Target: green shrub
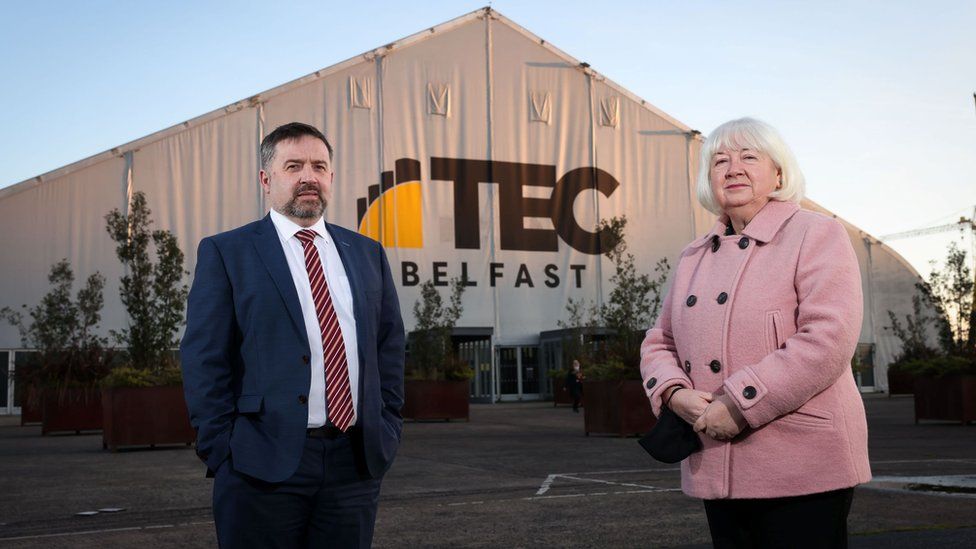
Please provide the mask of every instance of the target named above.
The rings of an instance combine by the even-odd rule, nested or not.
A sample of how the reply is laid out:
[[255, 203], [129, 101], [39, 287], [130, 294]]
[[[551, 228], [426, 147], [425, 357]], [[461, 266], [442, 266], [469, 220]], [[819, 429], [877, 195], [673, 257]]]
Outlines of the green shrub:
[[[151, 212], [143, 192], [136, 192], [132, 196], [128, 211], [124, 213], [114, 208], [106, 217], [106, 229], [116, 245], [116, 254], [127, 273], [121, 278], [120, 297], [128, 316], [128, 325], [112, 335], [122, 347], [126, 364], [132, 368], [152, 372], [146, 376], [132, 378], [137, 382], [169, 379], [163, 371], [176, 367], [171, 351], [179, 345], [175, 335], [184, 322], [184, 311], [188, 289], [183, 282], [184, 275], [189, 273], [183, 269], [184, 256], [174, 235], [169, 230], [151, 230]], [[126, 379], [126, 374], [121, 374], [116, 379]]]
[[933, 358], [907, 360], [889, 365], [889, 372], [902, 373], [925, 377], [941, 377], [949, 375], [960, 374], [976, 375], [976, 361], [967, 357], [951, 356], [938, 356]]
[[107, 339], [96, 334], [103, 302], [104, 277], [97, 272], [88, 278], [84, 287], [78, 291], [76, 299], [71, 296], [74, 274], [67, 259], [63, 259], [51, 267], [48, 277], [51, 288], [36, 307], [21, 306], [27, 314], [5, 307], [0, 310], [0, 317], [18, 328], [23, 346], [38, 352], [29, 354], [28, 363], [16, 370], [16, 382], [25, 388], [24, 395], [30, 406], [38, 406], [42, 394], [51, 390], [56, 391], [59, 401], [63, 401], [69, 389], [95, 390], [100, 379], [109, 371], [114, 353], [107, 346]]
[[641, 380], [640, 370], [616, 358], [608, 358], [607, 360], [592, 364], [586, 371], [587, 379], [612, 381], [621, 380]]
[[465, 288], [463, 280], [452, 279], [449, 303], [445, 304], [433, 282], [428, 280], [421, 287], [421, 298], [414, 304], [413, 312], [417, 322], [416, 329], [409, 334], [409, 352], [405, 372], [406, 379], [417, 380], [470, 380], [474, 374], [473, 370], [464, 362], [460, 360], [454, 350], [451, 338], [452, 331], [463, 312], [461, 300]]
[[178, 366], [170, 365], [160, 368], [151, 370], [147, 369], [141, 369], [130, 366], [123, 366], [112, 369], [110, 373], [102, 379], [101, 386], [106, 388], [129, 387], [151, 387], [174, 386], [182, 384], [181, 370]]
[[[889, 310], [890, 329], [903, 345], [896, 361], [888, 366], [889, 372], [929, 377], [937, 377], [956, 374], [976, 374], [976, 332], [972, 331], [976, 313], [973, 298], [974, 283], [965, 252], [952, 243], [948, 248], [946, 260], [942, 269], [933, 268], [928, 281], [916, 284], [917, 293], [913, 298], [913, 313], [905, 316], [905, 325]], [[941, 350], [932, 349], [928, 344], [928, 333], [926, 327], [932, 323], [938, 331]], [[927, 305], [934, 311], [934, 315], [926, 315], [922, 305]]]
[[[662, 306], [664, 285], [671, 268], [665, 257], [654, 265], [654, 278], [637, 270], [635, 256], [627, 252], [625, 236], [626, 217], [614, 217], [608, 220], [602, 220], [597, 228], [600, 234], [603, 254], [614, 266], [614, 273], [609, 280], [612, 286], [606, 301], [599, 306], [571, 299], [567, 304], [568, 322], [559, 322], [560, 326], [571, 330], [568, 346], [564, 346], [564, 358], [579, 358], [587, 378], [593, 380], [615, 380], [640, 379], [640, 348], [645, 332], [656, 320]], [[593, 335], [597, 326], [606, 328], [604, 340], [597, 340]]]

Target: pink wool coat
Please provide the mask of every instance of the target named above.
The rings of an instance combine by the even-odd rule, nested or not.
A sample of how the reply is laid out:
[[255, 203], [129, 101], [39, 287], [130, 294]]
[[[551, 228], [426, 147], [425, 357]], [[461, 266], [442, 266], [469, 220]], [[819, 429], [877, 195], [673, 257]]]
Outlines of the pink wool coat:
[[859, 266], [845, 229], [835, 219], [800, 209], [796, 203], [769, 201], [739, 235], [724, 236], [726, 218], [720, 219], [710, 233], [688, 245], [682, 252], [659, 318], [641, 345], [641, 372], [654, 413], [659, 415], [664, 391], [675, 385], [731, 396], [749, 426], [730, 442], [720, 442], [700, 434], [704, 448], [682, 461], [682, 489], [688, 495], [705, 499], [786, 497], [846, 488], [870, 480], [865, 411], [850, 365], [861, 328], [862, 300]]

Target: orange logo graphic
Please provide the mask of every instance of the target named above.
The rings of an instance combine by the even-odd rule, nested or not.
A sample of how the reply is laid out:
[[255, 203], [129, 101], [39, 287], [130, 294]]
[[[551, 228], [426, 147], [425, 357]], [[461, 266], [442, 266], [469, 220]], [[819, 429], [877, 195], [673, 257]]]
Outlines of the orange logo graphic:
[[367, 198], [358, 198], [357, 203], [359, 233], [379, 241], [385, 247], [412, 248], [423, 248], [422, 204], [421, 195], [421, 169], [419, 161], [408, 158], [402, 158], [395, 161], [395, 170], [382, 172], [380, 185], [369, 185]]

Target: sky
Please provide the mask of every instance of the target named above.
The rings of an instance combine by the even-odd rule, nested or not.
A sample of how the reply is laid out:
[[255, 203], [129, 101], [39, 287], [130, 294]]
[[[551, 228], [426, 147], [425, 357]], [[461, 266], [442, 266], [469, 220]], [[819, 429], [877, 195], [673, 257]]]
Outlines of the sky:
[[[808, 182], [808, 197], [874, 236], [950, 223], [976, 211], [976, 1], [910, 1], [669, 1], [612, 2], [495, 0], [491, 7], [689, 126], [706, 134], [733, 117], [754, 116], [776, 126], [793, 149]], [[3, 0], [0, 23], [0, 188], [14, 184], [219, 108], [487, 5], [487, 0], [363, 1], [194, 2], [46, 1]], [[957, 241], [972, 255], [973, 236], [955, 231], [888, 242], [922, 274], [930, 272], [929, 261], [943, 259], [948, 242]]]

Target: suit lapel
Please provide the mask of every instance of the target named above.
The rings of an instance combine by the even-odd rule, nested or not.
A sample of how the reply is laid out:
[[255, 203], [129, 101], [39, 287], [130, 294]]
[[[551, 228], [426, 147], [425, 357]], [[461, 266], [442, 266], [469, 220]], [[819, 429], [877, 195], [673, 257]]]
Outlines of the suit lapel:
[[262, 221], [255, 232], [254, 245], [280, 294], [291, 319], [305, 344], [308, 347], [307, 334], [296, 288], [278, 235], [269, 214]]
[[[363, 314], [363, 308], [366, 302], [360, 272], [360, 259], [358, 255], [359, 251], [343, 238], [330, 224], [326, 222], [326, 227], [334, 242], [346, 273], [352, 295], [354, 316], [356, 321], [357, 341], [359, 356], [360, 371], [363, 371], [365, 355], [364, 350], [366, 336], [365, 327], [365, 318]], [[363, 383], [360, 383], [360, 391], [362, 392]]]

